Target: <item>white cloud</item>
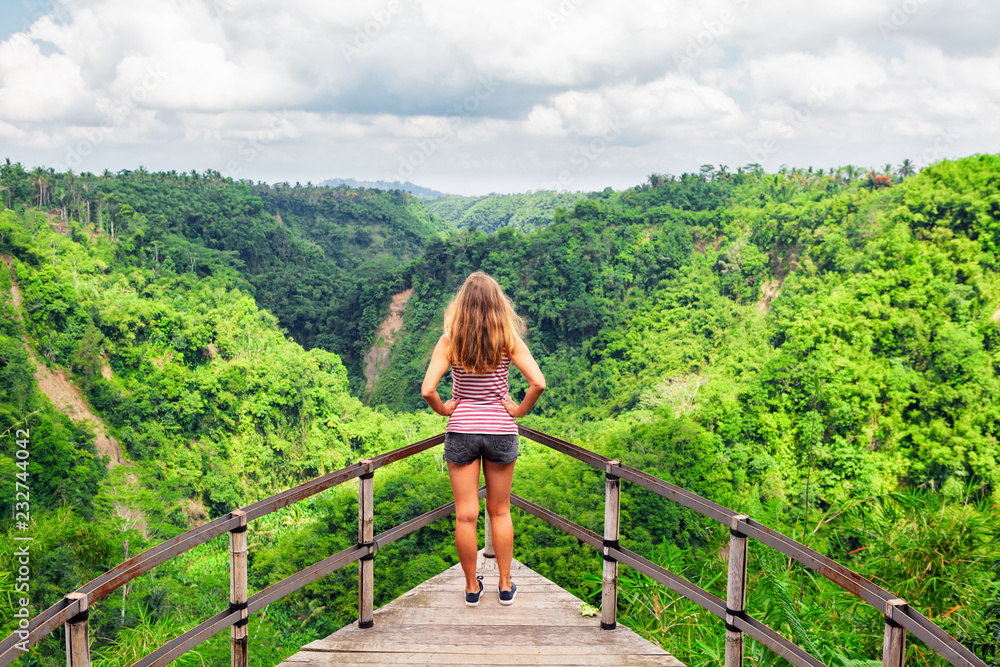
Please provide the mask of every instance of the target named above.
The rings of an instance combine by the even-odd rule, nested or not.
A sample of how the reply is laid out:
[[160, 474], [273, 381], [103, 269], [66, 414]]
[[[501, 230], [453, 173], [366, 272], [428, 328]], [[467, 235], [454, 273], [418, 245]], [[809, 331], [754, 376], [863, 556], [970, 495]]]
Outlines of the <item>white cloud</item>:
[[530, 112], [524, 124], [524, 133], [535, 136], [547, 136], [554, 137], [565, 136], [566, 132], [563, 126], [562, 116], [556, 109], [537, 105]]
[[39, 137], [32, 137], [30, 133], [10, 123], [0, 121], [0, 137], [12, 142], [16, 142], [21, 145], [32, 145], [36, 143]]
[[82, 78], [79, 65], [63, 54], [43, 55], [37, 43], [26, 40], [9, 40], [0, 45], [0, 119], [8, 122], [31, 124], [70, 120], [81, 113], [93, 115], [94, 100]]
[[803, 51], [780, 52], [753, 58], [731, 69], [731, 76], [735, 75], [736, 82], [734, 86], [763, 100], [780, 100], [793, 105], [808, 103], [819, 92], [833, 103], [849, 106], [864, 102], [873, 90], [878, 90], [886, 84], [888, 77], [884, 59], [847, 41], [841, 41], [832, 49], [820, 54]]
[[[267, 179], [316, 180], [331, 174], [377, 177], [430, 137], [445, 135], [413, 179], [446, 178], [445, 189], [497, 180], [487, 191], [537, 186], [582, 143], [620, 126], [621, 131], [581, 178], [620, 184], [641, 181], [650, 170], [681, 172], [705, 162], [743, 163], [762, 142], [775, 141], [765, 167], [797, 161], [837, 163], [896, 160], [920, 152], [942, 132], [951, 132], [953, 153], [1000, 150], [1000, 54], [988, 28], [1000, 12], [987, 0], [918, 0], [919, 9], [899, 16], [892, 1], [846, 0], [835, 3], [805, 3], [782, 0], [521, 0], [469, 3], [456, 0], [362, 0], [353, 3], [273, 2], [262, 0], [60, 0], [58, 21], [46, 16], [0, 45], [0, 147], [14, 159], [55, 164], [99, 130], [102, 139], [80, 168], [100, 171], [111, 161], [161, 156], [164, 168], [220, 167], [245, 142], [268, 137], [268, 148], [243, 167]], [[889, 36], [878, 25], [888, 19], [896, 22]], [[272, 129], [277, 114], [286, 121]]]

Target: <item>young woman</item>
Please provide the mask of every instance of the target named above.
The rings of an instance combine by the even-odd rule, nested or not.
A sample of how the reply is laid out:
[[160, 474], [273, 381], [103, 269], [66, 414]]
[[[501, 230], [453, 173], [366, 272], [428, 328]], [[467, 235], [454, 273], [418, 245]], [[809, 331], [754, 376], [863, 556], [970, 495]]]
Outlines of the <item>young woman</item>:
[[[469, 275], [445, 311], [444, 332], [433, 351], [422, 385], [422, 396], [434, 411], [449, 418], [445, 432], [444, 454], [456, 503], [456, 548], [466, 580], [466, 605], [477, 606], [485, 588], [476, 573], [480, 466], [481, 459], [487, 487], [486, 503], [491, 523], [493, 545], [499, 572], [498, 593], [501, 604], [512, 604], [517, 590], [510, 577], [513, 537], [509, 500], [515, 461], [519, 455], [516, 419], [528, 413], [545, 388], [544, 377], [522, 338], [524, 324], [496, 280], [481, 271]], [[509, 397], [508, 370], [511, 363], [521, 371], [530, 385], [519, 406]], [[443, 404], [436, 387], [450, 365], [453, 382], [452, 397]]]

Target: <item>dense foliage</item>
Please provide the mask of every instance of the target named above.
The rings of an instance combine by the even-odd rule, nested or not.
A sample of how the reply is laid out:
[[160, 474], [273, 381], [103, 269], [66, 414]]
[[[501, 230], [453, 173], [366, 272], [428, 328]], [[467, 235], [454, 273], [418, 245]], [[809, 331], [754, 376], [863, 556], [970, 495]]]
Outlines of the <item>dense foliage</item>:
[[[890, 589], [913, 586], [909, 599], [971, 642], [995, 647], [997, 572], [987, 546], [996, 533], [1000, 478], [1000, 348], [1000, 281], [997, 276], [1000, 229], [1000, 157], [978, 156], [939, 164], [897, 185], [819, 173], [711, 173], [674, 179], [652, 176], [649, 183], [621, 194], [594, 193], [536, 233], [524, 235], [505, 229], [490, 237], [467, 231], [434, 243], [406, 270], [404, 283], [416, 289], [403, 317], [408, 335], [398, 341], [374, 391], [375, 399], [402, 411], [421, 407], [417, 388], [432, 345], [441, 332], [441, 309], [467, 273], [480, 268], [496, 276], [529, 322], [529, 341], [551, 387], [538, 408], [572, 440], [590, 433], [595, 447], [609, 430], [632, 429], [621, 457], [633, 461], [653, 454], [647, 469], [720, 502], [744, 507], [749, 488], [778, 503], [774, 523], [787, 523], [831, 555], [880, 577]], [[911, 501], [909, 518], [888, 520], [884, 529], [911, 538], [910, 526], [924, 525], [914, 545], [894, 559], [856, 516], [828, 526], [822, 518], [859, 499], [868, 499], [859, 512], [886, 505], [900, 489], [927, 489], [931, 495]], [[649, 508], [630, 536], [641, 544], [647, 534], [695, 548], [687, 553], [698, 579], [716, 576], [701, 554], [720, 547], [663, 503]], [[919, 516], [958, 507], [964, 532], [946, 551], [955, 554], [949, 573], [970, 565], [970, 588], [930, 590], [914, 567], [942, 551], [930, 533], [947, 527], [943, 518], [928, 526]], [[685, 646], [672, 645], [687, 661], [700, 662], [693, 638], [706, 645], [703, 618]], [[822, 598], [811, 609], [821, 615], [832, 589], [802, 581]], [[866, 539], [831, 541], [832, 530], [864, 534]], [[850, 624], [833, 626], [830, 642], [855, 632]], [[783, 589], [777, 584], [770, 589], [777, 614]], [[864, 655], [872, 647], [855, 643], [846, 654]], [[877, 618], [864, 627], [877, 636]], [[559, 562], [544, 572], [566, 572]]]
[[409, 335], [398, 342], [374, 398], [397, 409], [421, 408], [418, 386], [429, 350], [439, 335], [442, 307], [469, 270], [482, 269], [496, 276], [529, 322], [529, 338], [550, 384], [542, 410], [568, 423], [615, 416], [637, 408], [666, 408], [688, 416], [736, 469], [766, 481], [767, 493], [797, 493], [806, 461], [816, 470], [815, 491], [833, 499], [895, 489], [898, 479], [939, 487], [977, 479], [988, 495], [1000, 487], [997, 447], [1000, 428], [996, 307], [1000, 301], [997, 246], [1000, 236], [997, 158], [984, 157], [937, 165], [894, 188], [867, 190], [861, 182], [845, 183], [831, 175], [746, 173], [712, 181], [682, 179], [609, 196], [597, 195], [558, 212], [552, 224], [529, 236], [508, 229], [491, 236], [466, 231], [430, 244], [405, 274], [415, 291], [403, 318]]
[[[1000, 564], [994, 548], [1000, 516], [1000, 310], [1000, 156], [978, 156], [938, 164], [902, 181], [872, 174], [712, 169], [675, 178], [659, 175], [626, 192], [442, 200], [426, 205], [401, 192], [231, 182], [214, 174], [62, 174], [1, 164], [0, 254], [11, 271], [0, 270], [0, 462], [6, 499], [14, 496], [16, 428], [31, 428], [33, 612], [129, 556], [200, 522], [350, 462], [440, 431], [444, 421], [428, 412], [417, 391], [448, 300], [469, 270], [484, 269], [498, 278], [528, 321], [528, 340], [550, 386], [526, 424], [596, 449], [768, 523], [890, 588], [994, 663], [1000, 641]], [[226, 548], [221, 540], [179, 556], [93, 607], [92, 624], [100, 665], [124, 664], [222, 608], [227, 597]], [[751, 611], [832, 665], [878, 656], [881, 622], [878, 613], [758, 544], [751, 551]], [[251, 525], [251, 588], [254, 592], [354, 542], [355, 486], [346, 484]], [[624, 544], [717, 593], [724, 588], [727, 532], [653, 494], [629, 487], [623, 495]], [[255, 615], [253, 664], [270, 665], [354, 619], [355, 569], [346, 568]], [[641, 576], [623, 570], [623, 621], [694, 666], [718, 663], [723, 635], [714, 618]], [[514, 491], [598, 532], [603, 518], [603, 475], [551, 451], [523, 441]], [[518, 512], [516, 557], [590, 602], [598, 601], [600, 556], [568, 536]], [[376, 477], [376, 532], [449, 500], [447, 477], [437, 449], [381, 470]], [[379, 551], [378, 605], [455, 562], [447, 518]], [[122, 448], [128, 464], [107, 469], [92, 428], [71, 420], [43, 396], [36, 364], [64, 373]], [[396, 341], [364, 407], [361, 362], [393, 295], [413, 287]], [[0, 615], [11, 630], [13, 541], [0, 550]], [[226, 662], [225, 635], [204, 644], [185, 664]], [[54, 665], [65, 661], [55, 635], [31, 652], [31, 664]], [[756, 664], [779, 664], [764, 648], [750, 646]], [[914, 641], [911, 658], [935, 659]], [[515, 372], [515, 394], [526, 386]]]
[[404, 192], [280, 183], [271, 185], [222, 178], [218, 173], [125, 171], [114, 174], [62, 174], [37, 168], [30, 173], [9, 161], [0, 167], [0, 180], [7, 205], [29, 204], [44, 205], [66, 230], [71, 219], [80, 222], [78, 233], [105, 234], [116, 246], [115, 261], [204, 278], [228, 267], [236, 270], [240, 289], [256, 298], [257, 304], [274, 314], [291, 337], [305, 348], [320, 347], [341, 357], [355, 379], [360, 377], [361, 358], [372, 342], [378, 322], [388, 305], [388, 294], [372, 289], [385, 284], [394, 267], [418, 254], [426, 242], [451, 228], [443, 220], [434, 221], [414, 197]]
[[[26, 482], [31, 489], [32, 544], [31, 608], [35, 614], [114, 564], [188, 528], [376, 451], [401, 445], [430, 430], [425, 417], [391, 418], [363, 407], [349, 392], [346, 371], [336, 355], [317, 348], [307, 351], [283, 335], [273, 314], [258, 308], [238, 270], [227, 265], [222, 250], [198, 247], [208, 271], [198, 278], [191, 270], [179, 272], [130, 240], [90, 232], [73, 221], [66, 235], [51, 228], [49, 216], [30, 210], [0, 212], [0, 250], [5, 262], [0, 275], [0, 345], [2, 466], [5, 497], [13, 500], [17, 468], [15, 429], [28, 431]], [[229, 594], [225, 570], [212, 565], [225, 552], [209, 545], [156, 570], [94, 608], [91, 631], [107, 664], [132, 664], [123, 656], [215, 612]], [[71, 370], [80, 405], [90, 404], [122, 447], [129, 465], [106, 470], [107, 452], [96, 451], [94, 432], [55, 409], [32, 377], [36, 364]], [[270, 650], [258, 653], [258, 664], [273, 664], [299, 647], [285, 641], [302, 622], [301, 600], [291, 599], [272, 610], [260, 632]], [[8, 535], [0, 554], [0, 595], [5, 631], [11, 631], [15, 542], [9, 538], [20, 531], [9, 515], [3, 526]], [[287, 544], [265, 539], [255, 557], [252, 585], [261, 588], [281, 578], [282, 570], [266, 566], [270, 545], [286, 550]], [[317, 520], [322, 511], [309, 504], [269, 519], [280, 534]], [[38, 664], [60, 664], [66, 659], [55, 635], [31, 652]], [[202, 649], [203, 656], [219, 656], [228, 650], [221, 640]], [[343, 613], [329, 616], [323, 628], [345, 622]], [[340, 527], [346, 508], [330, 504]], [[419, 489], [437, 502], [441, 489]], [[336, 535], [347, 540], [355, 531], [349, 527]], [[447, 540], [435, 539], [436, 549], [446, 551]], [[22, 298], [21, 308], [14, 308], [15, 287]], [[37, 361], [31, 362], [25, 344], [33, 349]], [[190, 596], [189, 585], [198, 586], [199, 596]], [[401, 565], [400, 586], [408, 581]], [[411, 511], [414, 498], [400, 512]], [[413, 540], [433, 540], [429, 533]]]
[[508, 228], [520, 231], [531, 231], [545, 226], [550, 223], [557, 207], [570, 207], [583, 196], [578, 193], [559, 193], [551, 191], [540, 191], [533, 193], [500, 195], [495, 193], [487, 196], [469, 197], [450, 195], [424, 203], [430, 213], [447, 221], [456, 229], [473, 228], [486, 233], [493, 233], [501, 229]]

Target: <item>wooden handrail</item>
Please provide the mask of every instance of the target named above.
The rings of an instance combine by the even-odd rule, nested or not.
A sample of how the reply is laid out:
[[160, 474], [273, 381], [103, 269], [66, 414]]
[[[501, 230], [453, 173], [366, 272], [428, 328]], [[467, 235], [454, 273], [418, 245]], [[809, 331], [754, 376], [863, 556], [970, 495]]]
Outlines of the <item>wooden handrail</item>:
[[[160, 667], [231, 626], [233, 665], [245, 665], [248, 648], [245, 632], [236, 632], [252, 613], [355, 561], [372, 556], [375, 544], [384, 546], [454, 512], [454, 501], [377, 535], [371, 535], [373, 500], [370, 474], [378, 468], [428, 449], [444, 441], [443, 433], [335, 471], [214, 520], [157, 545], [95, 578], [31, 620], [23, 635], [17, 630], [0, 643], [0, 667], [10, 665], [22, 652], [61, 625], [68, 624], [68, 665], [89, 665], [87, 613], [92, 604], [161, 563], [227, 532], [231, 535], [231, 605], [134, 664], [139, 667]], [[726, 667], [742, 665], [742, 634], [748, 634], [796, 666], [820, 667], [823, 663], [745, 612], [746, 558], [731, 558], [726, 602], [618, 544], [619, 479], [625, 479], [729, 527], [738, 553], [745, 553], [747, 538], [753, 538], [780, 551], [881, 611], [885, 616], [883, 667], [900, 667], [908, 630], [953, 665], [963, 667], [986, 667], [984, 663], [945, 631], [887, 591], [823, 555], [741, 514], [658, 478], [591, 451], [520, 425], [519, 434], [606, 472], [605, 528], [603, 537], [512, 493], [510, 503], [601, 551], [605, 557], [602, 600], [602, 627], [614, 627], [617, 598], [617, 565], [621, 563], [647, 575], [724, 620], [727, 634]], [[251, 521], [357, 477], [359, 481], [359, 544], [333, 555], [247, 598], [245, 584], [245, 538], [234, 537]], [[373, 591], [370, 559], [359, 577], [359, 622], [364, 628], [370, 620]]]
[[[519, 425], [519, 434], [568, 455], [594, 467], [632, 482], [727, 526], [739, 536], [753, 538], [792, 558], [880, 611], [885, 617], [885, 633], [883, 657], [884, 667], [898, 667], [906, 634], [898, 629], [909, 631], [956, 667], [986, 667], [985, 663], [948, 633], [891, 593], [846, 567], [768, 527], [718, 504], [658, 478], [547, 434]], [[727, 614], [727, 623], [747, 631], [739, 615]], [[809, 665], [822, 663], [798, 662], [784, 655], [793, 664]], [[574, 535], [566, 526], [571, 522], [565, 521], [559, 528]], [[647, 565], [657, 566], [642, 558]], [[695, 600], [703, 609], [708, 607]], [[741, 567], [746, 567], [745, 558]], [[800, 651], [794, 644], [787, 643]]]

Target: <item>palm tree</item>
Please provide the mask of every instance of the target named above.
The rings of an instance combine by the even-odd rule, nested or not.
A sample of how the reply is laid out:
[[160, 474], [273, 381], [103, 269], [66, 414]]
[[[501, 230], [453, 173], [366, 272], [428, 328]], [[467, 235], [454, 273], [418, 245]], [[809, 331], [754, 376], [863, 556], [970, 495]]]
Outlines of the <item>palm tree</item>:
[[48, 198], [48, 188], [49, 182], [47, 172], [41, 167], [37, 167], [31, 172], [34, 179], [33, 183], [36, 188], [36, 195], [33, 201], [35, 205], [40, 207], [46, 203]]
[[64, 187], [60, 187], [57, 191], [57, 196], [59, 201], [60, 207], [60, 221], [66, 222], [68, 218], [66, 204], [66, 198], [68, 194]]
[[[83, 199], [85, 203], [86, 209], [86, 220], [85, 224], [89, 227], [91, 220], [91, 201], [89, 197], [89, 183], [84, 182], [83, 185]], [[84, 207], [81, 205], [81, 214]]]
[[900, 164], [897, 170], [897, 175], [902, 179], [904, 179], [915, 174], [916, 170], [914, 163], [908, 157]]
[[77, 200], [77, 192], [75, 186], [76, 179], [76, 175], [72, 169], [67, 171], [67, 175], [69, 180], [69, 186], [70, 192], [72, 196], [73, 202], [73, 209], [76, 210]]
[[838, 174], [842, 172], [845, 186], [851, 183], [860, 175], [860, 171], [854, 165], [848, 165], [838, 170]]

